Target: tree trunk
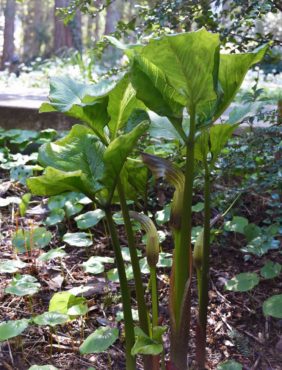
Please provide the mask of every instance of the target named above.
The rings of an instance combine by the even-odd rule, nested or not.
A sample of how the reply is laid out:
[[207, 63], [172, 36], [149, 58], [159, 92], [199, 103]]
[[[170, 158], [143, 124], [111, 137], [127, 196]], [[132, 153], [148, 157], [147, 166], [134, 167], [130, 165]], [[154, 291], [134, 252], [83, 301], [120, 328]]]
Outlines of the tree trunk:
[[4, 31], [4, 37], [3, 50], [1, 62], [1, 69], [5, 69], [5, 63], [7, 62], [11, 62], [14, 54], [15, 48], [14, 41], [15, 21], [16, 5], [16, 1], [14, 0], [7, 0], [5, 9], [4, 14], [5, 18]]
[[[95, 29], [94, 34], [95, 42], [96, 44], [99, 40], [100, 38], [100, 34], [101, 18], [101, 13], [99, 12], [96, 13], [95, 22]], [[97, 0], [96, 2], [96, 6], [98, 9], [101, 5], [101, 0]]]
[[117, 1], [113, 1], [107, 8], [106, 20], [105, 29], [105, 35], [107, 35], [115, 31], [117, 23], [120, 18], [120, 10], [118, 5], [119, 5]]
[[56, 16], [56, 9], [66, 7], [69, 5], [69, 0], [55, 0], [55, 12], [54, 16], [55, 18], [54, 25], [55, 23], [54, 36], [54, 51], [57, 52], [66, 48], [73, 48], [81, 52], [82, 52], [82, 42], [81, 21], [81, 14], [78, 10], [74, 18], [70, 21], [68, 25], [64, 24], [63, 20]]
[[24, 19], [23, 26], [24, 24], [23, 59], [27, 62], [32, 60], [40, 55], [40, 51], [43, 39], [44, 31], [44, 21], [43, 17], [44, 13], [42, 7], [44, 5], [37, 0], [30, 0], [27, 4], [27, 14]]
[[79, 11], [77, 11], [75, 17], [70, 22], [68, 26], [70, 27], [72, 38], [73, 47], [81, 53], [82, 51], [82, 38], [81, 19], [81, 12]]
[[67, 47], [67, 48], [71, 48], [73, 47], [72, 36], [71, 28], [69, 26], [65, 26], [62, 19], [59, 18], [56, 14], [56, 9], [59, 8], [66, 7], [68, 4], [68, 0], [55, 0], [54, 19], [55, 28], [54, 31], [54, 51], [57, 52]]

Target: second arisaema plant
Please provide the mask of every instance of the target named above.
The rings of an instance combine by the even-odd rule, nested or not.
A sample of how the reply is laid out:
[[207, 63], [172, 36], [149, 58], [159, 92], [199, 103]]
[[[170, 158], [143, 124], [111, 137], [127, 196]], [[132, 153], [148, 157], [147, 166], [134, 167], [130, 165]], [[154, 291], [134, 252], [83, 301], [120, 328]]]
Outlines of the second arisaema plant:
[[[126, 202], [126, 196], [130, 197], [138, 185], [134, 179], [136, 171], [142, 173], [142, 168], [134, 168], [128, 173], [130, 167], [126, 161], [128, 156], [135, 146], [138, 138], [146, 132], [149, 123], [145, 114], [135, 109], [142, 108], [143, 104], [136, 99], [135, 91], [126, 75], [115, 83], [103, 82], [96, 85], [86, 85], [78, 83], [68, 78], [58, 78], [53, 80], [51, 84], [50, 103], [46, 103], [42, 106], [41, 111], [59, 111], [83, 121], [85, 125], [75, 125], [67, 136], [55, 143], [44, 145], [39, 151], [39, 161], [46, 169], [42, 177], [29, 179], [28, 184], [33, 193], [41, 195], [52, 195], [74, 190], [82, 192], [90, 197], [105, 213], [111, 237], [119, 275], [125, 321], [126, 347], [126, 363], [127, 369], [135, 369], [135, 357], [130, 354], [134, 343], [134, 332], [131, 311], [131, 301], [117, 233], [112, 219], [111, 204], [119, 198], [125, 221], [134, 275], [140, 322], [140, 326], [145, 333], [149, 335], [149, 325], [139, 264]], [[145, 358], [145, 368], [150, 369], [150, 359]], [[124, 188], [131, 193], [125, 195]], [[135, 178], [140, 179], [140, 174]]]
[[[137, 46], [123, 47], [131, 61], [131, 81], [137, 92], [137, 97], [151, 110], [162, 116], [166, 116], [175, 128], [185, 148], [185, 163], [183, 175], [173, 179], [168, 164], [161, 163], [151, 157], [145, 157], [145, 161], [154, 172], [165, 177], [176, 187], [175, 198], [181, 197], [180, 207], [174, 206], [171, 220], [174, 239], [174, 257], [171, 280], [171, 362], [175, 369], [182, 370], [187, 369], [187, 361], [190, 313], [190, 284], [192, 272], [192, 253], [191, 244], [193, 183], [195, 172], [195, 163], [197, 159], [196, 144], [200, 136], [211, 127], [231, 103], [243, 80], [246, 73], [251, 66], [261, 60], [266, 51], [266, 46], [252, 52], [241, 54], [228, 54], [220, 53], [220, 46], [219, 35], [210, 33], [203, 29], [196, 32], [165, 36], [151, 41], [144, 47]], [[204, 368], [205, 356], [207, 303], [208, 281], [210, 210], [210, 157], [218, 154], [222, 146], [221, 134], [225, 132], [221, 126], [214, 141], [212, 150], [205, 148], [203, 163], [205, 171], [205, 215], [203, 241], [202, 265], [198, 275], [200, 280], [199, 289], [199, 315], [198, 334], [200, 338], [198, 348], [200, 355], [199, 367]], [[182, 187], [181, 194], [177, 189]], [[200, 144], [200, 152], [204, 148]]]

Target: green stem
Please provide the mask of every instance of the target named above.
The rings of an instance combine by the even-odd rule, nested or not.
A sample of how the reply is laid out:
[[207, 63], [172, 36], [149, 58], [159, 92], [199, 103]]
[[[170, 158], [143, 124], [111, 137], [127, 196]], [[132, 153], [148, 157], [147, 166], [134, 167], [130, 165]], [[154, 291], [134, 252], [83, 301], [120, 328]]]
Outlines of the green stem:
[[158, 326], [158, 303], [157, 284], [157, 279], [156, 268], [150, 268], [151, 287], [152, 303], [152, 333], [155, 326]]
[[[132, 266], [135, 283], [136, 295], [138, 305], [138, 309], [139, 321], [141, 329], [148, 335], [150, 334], [148, 315], [146, 305], [144, 290], [143, 286], [141, 273], [135, 240], [131, 222], [130, 217], [123, 186], [119, 178], [117, 182], [117, 189], [118, 193], [126, 231]], [[144, 364], [144, 370], [152, 370], [152, 360], [151, 356], [143, 356]]]
[[133, 271], [135, 283], [137, 303], [138, 303], [138, 310], [140, 326], [143, 331], [149, 336], [149, 325], [147, 312], [144, 291], [141, 273], [135, 240], [131, 222], [130, 219], [129, 212], [123, 187], [120, 178], [117, 183], [117, 188], [122, 212], [128, 241], [128, 245], [130, 253], [131, 260]]
[[197, 344], [197, 348], [198, 360], [199, 369], [205, 369], [205, 358], [206, 336], [207, 317], [208, 297], [209, 273], [209, 266], [210, 244], [210, 220], [211, 216], [210, 203], [210, 179], [209, 168], [207, 164], [207, 159], [204, 163], [205, 169], [204, 199], [204, 232], [203, 249], [203, 253], [201, 273], [200, 281], [199, 302], [199, 340]]
[[174, 314], [175, 316], [176, 330], [178, 330], [180, 319], [180, 314], [183, 297], [183, 293], [185, 290], [185, 286], [189, 276], [190, 262], [191, 235], [192, 225], [192, 204], [193, 190], [194, 168], [194, 149], [196, 118], [196, 114], [195, 109], [190, 109], [190, 129], [186, 149], [185, 179], [183, 202], [183, 206], [181, 218], [181, 225], [179, 241], [175, 246], [175, 284], [174, 288], [175, 306], [175, 310]]
[[131, 350], [133, 346], [135, 341], [133, 320], [132, 317], [130, 296], [129, 291], [123, 259], [122, 256], [120, 245], [112, 216], [111, 210], [108, 208], [104, 209], [108, 225], [116, 260], [119, 278], [123, 306], [125, 327], [126, 345], [126, 370], [136, 370], [136, 363], [135, 359], [131, 354]]

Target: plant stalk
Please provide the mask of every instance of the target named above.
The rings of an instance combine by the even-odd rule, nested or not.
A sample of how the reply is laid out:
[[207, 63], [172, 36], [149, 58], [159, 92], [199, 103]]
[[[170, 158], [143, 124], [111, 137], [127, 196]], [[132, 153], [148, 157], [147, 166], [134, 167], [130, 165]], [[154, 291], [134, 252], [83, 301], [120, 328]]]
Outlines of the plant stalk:
[[184, 187], [183, 204], [181, 219], [181, 225], [179, 239], [179, 243], [175, 243], [175, 285], [174, 287], [175, 309], [174, 316], [175, 314], [176, 331], [179, 329], [180, 317], [183, 295], [190, 272], [190, 256], [191, 242], [192, 220], [192, 203], [193, 191], [194, 169], [194, 147], [196, 123], [196, 112], [194, 107], [190, 111], [190, 129], [188, 139], [186, 145], [185, 183]]
[[152, 333], [153, 331], [155, 326], [158, 326], [158, 303], [157, 284], [157, 279], [156, 268], [150, 268], [151, 281], [151, 285], [152, 305]]
[[204, 231], [203, 248], [202, 267], [198, 274], [200, 279], [198, 292], [199, 296], [199, 307], [198, 328], [196, 348], [198, 366], [200, 370], [204, 370], [205, 366], [206, 350], [205, 351], [206, 343], [206, 336], [207, 316], [208, 298], [209, 276], [209, 266], [210, 244], [210, 220], [211, 216], [210, 201], [210, 179], [209, 168], [206, 159], [204, 165], [205, 176], [204, 191]]
[[[192, 205], [193, 191], [194, 169], [194, 154], [196, 123], [196, 112], [195, 107], [189, 110], [190, 116], [190, 129], [188, 139], [186, 139], [186, 151], [185, 178], [183, 200], [183, 205], [181, 213], [181, 224], [180, 229], [173, 230], [175, 247], [174, 256], [174, 286], [172, 292], [172, 302], [173, 310], [171, 319], [173, 324], [171, 338], [171, 361], [175, 369], [180, 370], [187, 370], [187, 361], [188, 345], [190, 325], [190, 287], [192, 268], [191, 245], [192, 223]], [[185, 330], [181, 327], [185, 322]]]
[[128, 286], [127, 281], [125, 269], [120, 246], [115, 226], [113, 220], [111, 211], [109, 207], [104, 209], [109, 230], [115, 255], [117, 266], [120, 284], [122, 299], [124, 315], [125, 330], [126, 342], [126, 370], [136, 370], [136, 364], [135, 357], [131, 355], [131, 350], [133, 346], [135, 341], [133, 320], [132, 316], [131, 307], [130, 295]]
[[143, 330], [145, 334], [149, 335], [149, 325], [146, 305], [143, 285], [142, 282], [141, 272], [137, 252], [134, 235], [130, 218], [129, 212], [123, 187], [120, 179], [118, 179], [117, 186], [118, 193], [126, 231], [131, 260], [133, 270], [138, 308], [139, 320], [141, 329]]
[[[130, 217], [123, 186], [119, 177], [117, 184], [117, 188], [121, 209], [123, 216], [128, 243], [135, 284], [137, 302], [140, 327], [148, 336], [150, 334], [148, 315], [146, 306], [144, 290], [143, 286], [141, 273], [135, 240], [131, 222]], [[144, 354], [143, 358], [144, 366], [144, 370], [152, 370], [152, 363], [153, 359], [152, 356], [145, 356]]]

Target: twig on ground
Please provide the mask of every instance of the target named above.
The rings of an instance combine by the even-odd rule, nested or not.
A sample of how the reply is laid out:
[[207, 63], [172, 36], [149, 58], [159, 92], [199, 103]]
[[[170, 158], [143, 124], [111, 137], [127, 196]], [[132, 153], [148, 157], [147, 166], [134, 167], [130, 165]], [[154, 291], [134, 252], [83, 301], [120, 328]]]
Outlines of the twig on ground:
[[259, 354], [254, 364], [251, 368], [251, 370], [256, 370], [257, 369], [261, 359], [261, 357]]

